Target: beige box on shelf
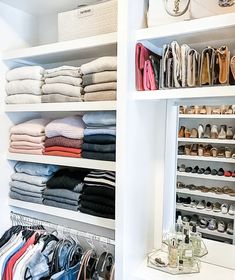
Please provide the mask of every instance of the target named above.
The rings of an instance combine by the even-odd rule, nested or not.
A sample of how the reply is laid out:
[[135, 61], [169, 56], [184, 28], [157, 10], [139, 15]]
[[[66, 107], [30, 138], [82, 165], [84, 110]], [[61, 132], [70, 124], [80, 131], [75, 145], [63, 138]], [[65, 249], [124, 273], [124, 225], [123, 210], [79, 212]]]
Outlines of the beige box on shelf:
[[98, 4], [86, 6], [71, 11], [60, 13], [58, 15], [58, 40], [61, 41], [77, 39], [87, 37], [108, 33], [117, 32], [117, 0], [111, 0], [104, 2]]

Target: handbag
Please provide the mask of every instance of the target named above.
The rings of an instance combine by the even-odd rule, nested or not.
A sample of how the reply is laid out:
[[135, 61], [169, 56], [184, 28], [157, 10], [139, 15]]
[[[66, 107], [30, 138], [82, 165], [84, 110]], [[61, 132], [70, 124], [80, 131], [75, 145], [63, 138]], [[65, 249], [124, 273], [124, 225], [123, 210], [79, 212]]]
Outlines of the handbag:
[[149, 52], [141, 43], [137, 43], [136, 45], [135, 56], [135, 60], [136, 78], [136, 89], [139, 91], [143, 91], [144, 89], [143, 79], [144, 73], [145, 63], [149, 58], [150, 53]]

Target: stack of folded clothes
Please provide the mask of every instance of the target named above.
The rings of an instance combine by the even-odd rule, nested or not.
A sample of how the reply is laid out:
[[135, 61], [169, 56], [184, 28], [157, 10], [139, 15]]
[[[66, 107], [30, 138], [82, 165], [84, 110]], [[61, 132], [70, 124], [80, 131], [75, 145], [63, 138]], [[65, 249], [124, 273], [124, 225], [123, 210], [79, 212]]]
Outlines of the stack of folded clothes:
[[84, 136], [84, 124], [82, 118], [79, 116], [72, 116], [61, 119], [58, 119], [51, 122], [46, 126], [45, 130], [46, 136], [45, 145], [45, 149], [44, 154], [47, 155], [60, 156], [81, 158], [81, 149], [83, 141], [82, 140]]
[[42, 88], [43, 82], [43, 77], [44, 69], [40, 66], [24, 66], [26, 67], [21, 67], [13, 69], [7, 72], [6, 77], [7, 80], [6, 89], [7, 96], [5, 100], [6, 104], [20, 104], [41, 103]]
[[83, 75], [84, 97], [84, 101], [101, 101], [116, 100], [117, 78], [117, 57], [102, 57], [81, 66], [81, 71]]
[[44, 79], [45, 77], [45, 84], [42, 88], [43, 91], [42, 100], [43, 103], [66, 102], [78, 102], [83, 101], [82, 96], [83, 91], [81, 75], [79, 67], [67, 66], [56, 67], [58, 68], [49, 69], [45, 70]]
[[13, 126], [10, 130], [10, 143], [9, 152], [15, 153], [30, 154], [39, 154], [39, 155], [43, 154], [45, 138], [45, 127], [49, 121], [45, 119], [32, 119], [34, 120], [27, 121], [23, 123]]
[[80, 198], [81, 205], [79, 209], [81, 212], [95, 216], [112, 219], [115, 219], [115, 172], [107, 171], [92, 171], [85, 177], [84, 182], [83, 193]]
[[43, 204], [50, 206], [71, 210], [78, 211], [81, 193], [83, 186], [84, 177], [89, 173], [85, 169], [70, 168], [66, 168], [58, 171], [48, 180], [46, 184], [47, 188], [43, 194]]
[[11, 176], [12, 180], [10, 183], [10, 198], [23, 201], [42, 204], [43, 200], [43, 191], [45, 190], [47, 181], [49, 180], [54, 173], [58, 170], [57, 166], [41, 164], [32, 163], [18, 162], [15, 167], [15, 173]]
[[82, 157], [91, 159], [111, 161], [115, 161], [116, 145], [116, 112], [92, 112], [84, 115], [82, 120], [86, 123], [86, 128], [84, 134], [84, 142], [82, 146]]

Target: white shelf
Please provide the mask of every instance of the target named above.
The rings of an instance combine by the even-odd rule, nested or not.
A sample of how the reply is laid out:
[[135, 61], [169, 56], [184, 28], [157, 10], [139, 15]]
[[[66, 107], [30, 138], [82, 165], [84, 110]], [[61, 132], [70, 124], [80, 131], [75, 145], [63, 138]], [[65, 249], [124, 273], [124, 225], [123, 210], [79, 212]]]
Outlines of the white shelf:
[[234, 30], [235, 23], [234, 19], [235, 13], [230, 13], [232, 14], [227, 14], [193, 20], [188, 21], [176, 22], [170, 23], [170, 24], [153, 27], [151, 28], [141, 29], [136, 32], [136, 40], [138, 41], [149, 42], [157, 46], [162, 47], [163, 44], [176, 40], [181, 43], [193, 44], [199, 42], [218, 41], [222, 39], [224, 40], [234, 38], [235, 34], [235, 28]]
[[27, 162], [31, 162], [49, 164], [57, 165], [62, 166], [78, 167], [82, 168], [95, 169], [113, 171], [115, 171], [116, 163], [114, 163], [116, 162], [95, 160], [82, 158], [62, 157], [57, 156], [37, 155], [20, 154], [12, 153], [8, 153], [7, 155], [7, 159], [10, 160]]
[[195, 190], [183, 189], [178, 189], [177, 187], [176, 191], [177, 193], [192, 196], [198, 196], [202, 197], [211, 198], [222, 200], [235, 201], [235, 197], [225, 194], [218, 194], [210, 192], [204, 192], [206, 193], [199, 191]]
[[235, 97], [235, 86], [216, 86], [212, 87], [206, 87], [190, 88], [168, 89], [164, 90], [148, 91], [135, 91], [133, 94], [133, 99], [136, 100], [144, 100], [149, 101], [160, 100], [173, 99], [177, 100], [184, 99], [199, 99], [199, 101], [203, 98], [216, 98]]
[[208, 180], [206, 179], [210, 180], [225, 181], [230, 182], [234, 182], [235, 184], [235, 178], [231, 177], [220, 176], [216, 175], [215, 176], [213, 175], [196, 174], [192, 173], [180, 172], [177, 172], [177, 176], [184, 177], [188, 177], [201, 179]]
[[235, 114], [211, 114], [213, 115], [205, 114], [179, 114], [179, 118], [182, 119], [235, 119]]
[[220, 237], [233, 240], [233, 235], [230, 235], [225, 232], [224, 233], [220, 232], [219, 232], [216, 230], [212, 231], [214, 230], [210, 230], [206, 228], [205, 229], [198, 227], [197, 226], [197, 231], [199, 232], [213, 236]]
[[185, 160], [202, 161], [213, 162], [228, 163], [233, 164], [235, 163], [235, 159], [229, 158], [222, 158], [214, 157], [210, 156], [212, 157], [208, 157], [202, 156], [203, 157], [196, 156], [180, 155], [179, 155], [176, 157], [180, 160]]
[[34, 47], [14, 50], [3, 52], [2, 57], [3, 60], [8, 61], [12, 60], [15, 61], [23, 61], [31, 63], [42, 64], [46, 64], [86, 58], [90, 58], [99, 57], [106, 55], [116, 55], [117, 41], [117, 33], [109, 33], [86, 38], [78, 39], [70, 41], [61, 42]]
[[205, 143], [216, 144], [235, 145], [235, 140], [231, 139], [214, 139], [198, 138], [178, 138], [178, 142], [195, 143]]
[[44, 205], [26, 202], [10, 199], [9, 200], [9, 206], [14, 207], [26, 209], [32, 211], [39, 212], [44, 214], [48, 214], [54, 216], [67, 219], [76, 221], [101, 227], [106, 228], [113, 230], [115, 230], [115, 222], [114, 220], [97, 217], [79, 212], [72, 211], [70, 210], [53, 207]]
[[219, 217], [229, 219], [234, 220], [234, 218], [235, 216], [227, 214], [223, 214], [220, 212], [208, 211], [204, 209], [200, 210], [200, 209], [188, 207], [182, 206], [177, 205], [176, 208], [177, 210], [184, 211], [188, 212], [195, 213], [203, 215], [207, 215], [215, 217]]
[[19, 104], [5, 105], [5, 112], [63, 112], [67, 111], [71, 112], [71, 111], [75, 112], [96, 111], [107, 111], [116, 110], [116, 101], [95, 101], [93, 102], [78, 102], [56, 103], [52, 103], [30, 104]]

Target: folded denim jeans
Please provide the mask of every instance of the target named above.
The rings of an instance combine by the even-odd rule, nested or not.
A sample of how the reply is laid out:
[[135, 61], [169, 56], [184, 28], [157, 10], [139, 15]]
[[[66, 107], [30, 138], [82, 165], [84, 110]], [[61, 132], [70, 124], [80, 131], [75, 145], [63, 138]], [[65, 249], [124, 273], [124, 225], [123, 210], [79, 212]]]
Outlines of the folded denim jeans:
[[40, 194], [45, 190], [46, 186], [47, 185], [42, 186], [42, 187], [35, 185], [30, 184], [20, 181], [12, 181], [8, 184], [12, 187], [14, 187], [21, 190], [35, 193], [39, 193]]
[[63, 203], [71, 205], [78, 206], [79, 204], [79, 200], [73, 200], [61, 197], [57, 197], [48, 195], [43, 195], [43, 199], [51, 200], [56, 202]]
[[24, 190], [13, 187], [11, 187], [11, 191], [12, 191], [21, 195], [34, 197], [38, 198], [42, 198], [42, 193], [37, 193], [33, 192], [25, 191]]
[[74, 211], [78, 211], [79, 207], [80, 206], [76, 206], [69, 204], [57, 202], [52, 200], [44, 199], [43, 202], [44, 205], [60, 208]]
[[82, 148], [83, 151], [103, 152], [104, 153], [115, 152], [116, 150], [116, 145], [114, 144], [95, 144], [83, 143]]
[[73, 200], [78, 201], [80, 198], [80, 193], [77, 193], [69, 190], [63, 189], [47, 189], [44, 191], [44, 195], [46, 196], [50, 196], [60, 198], [64, 198]]
[[90, 135], [84, 136], [84, 140], [83, 138], [84, 143], [102, 144], [115, 144], [116, 142], [116, 136], [111, 135], [107, 134], [93, 134], [95, 135]]
[[83, 151], [82, 154], [82, 158], [93, 159], [98, 160], [111, 161], [115, 161], [116, 157], [116, 156], [115, 152], [109, 153], [97, 152]]

